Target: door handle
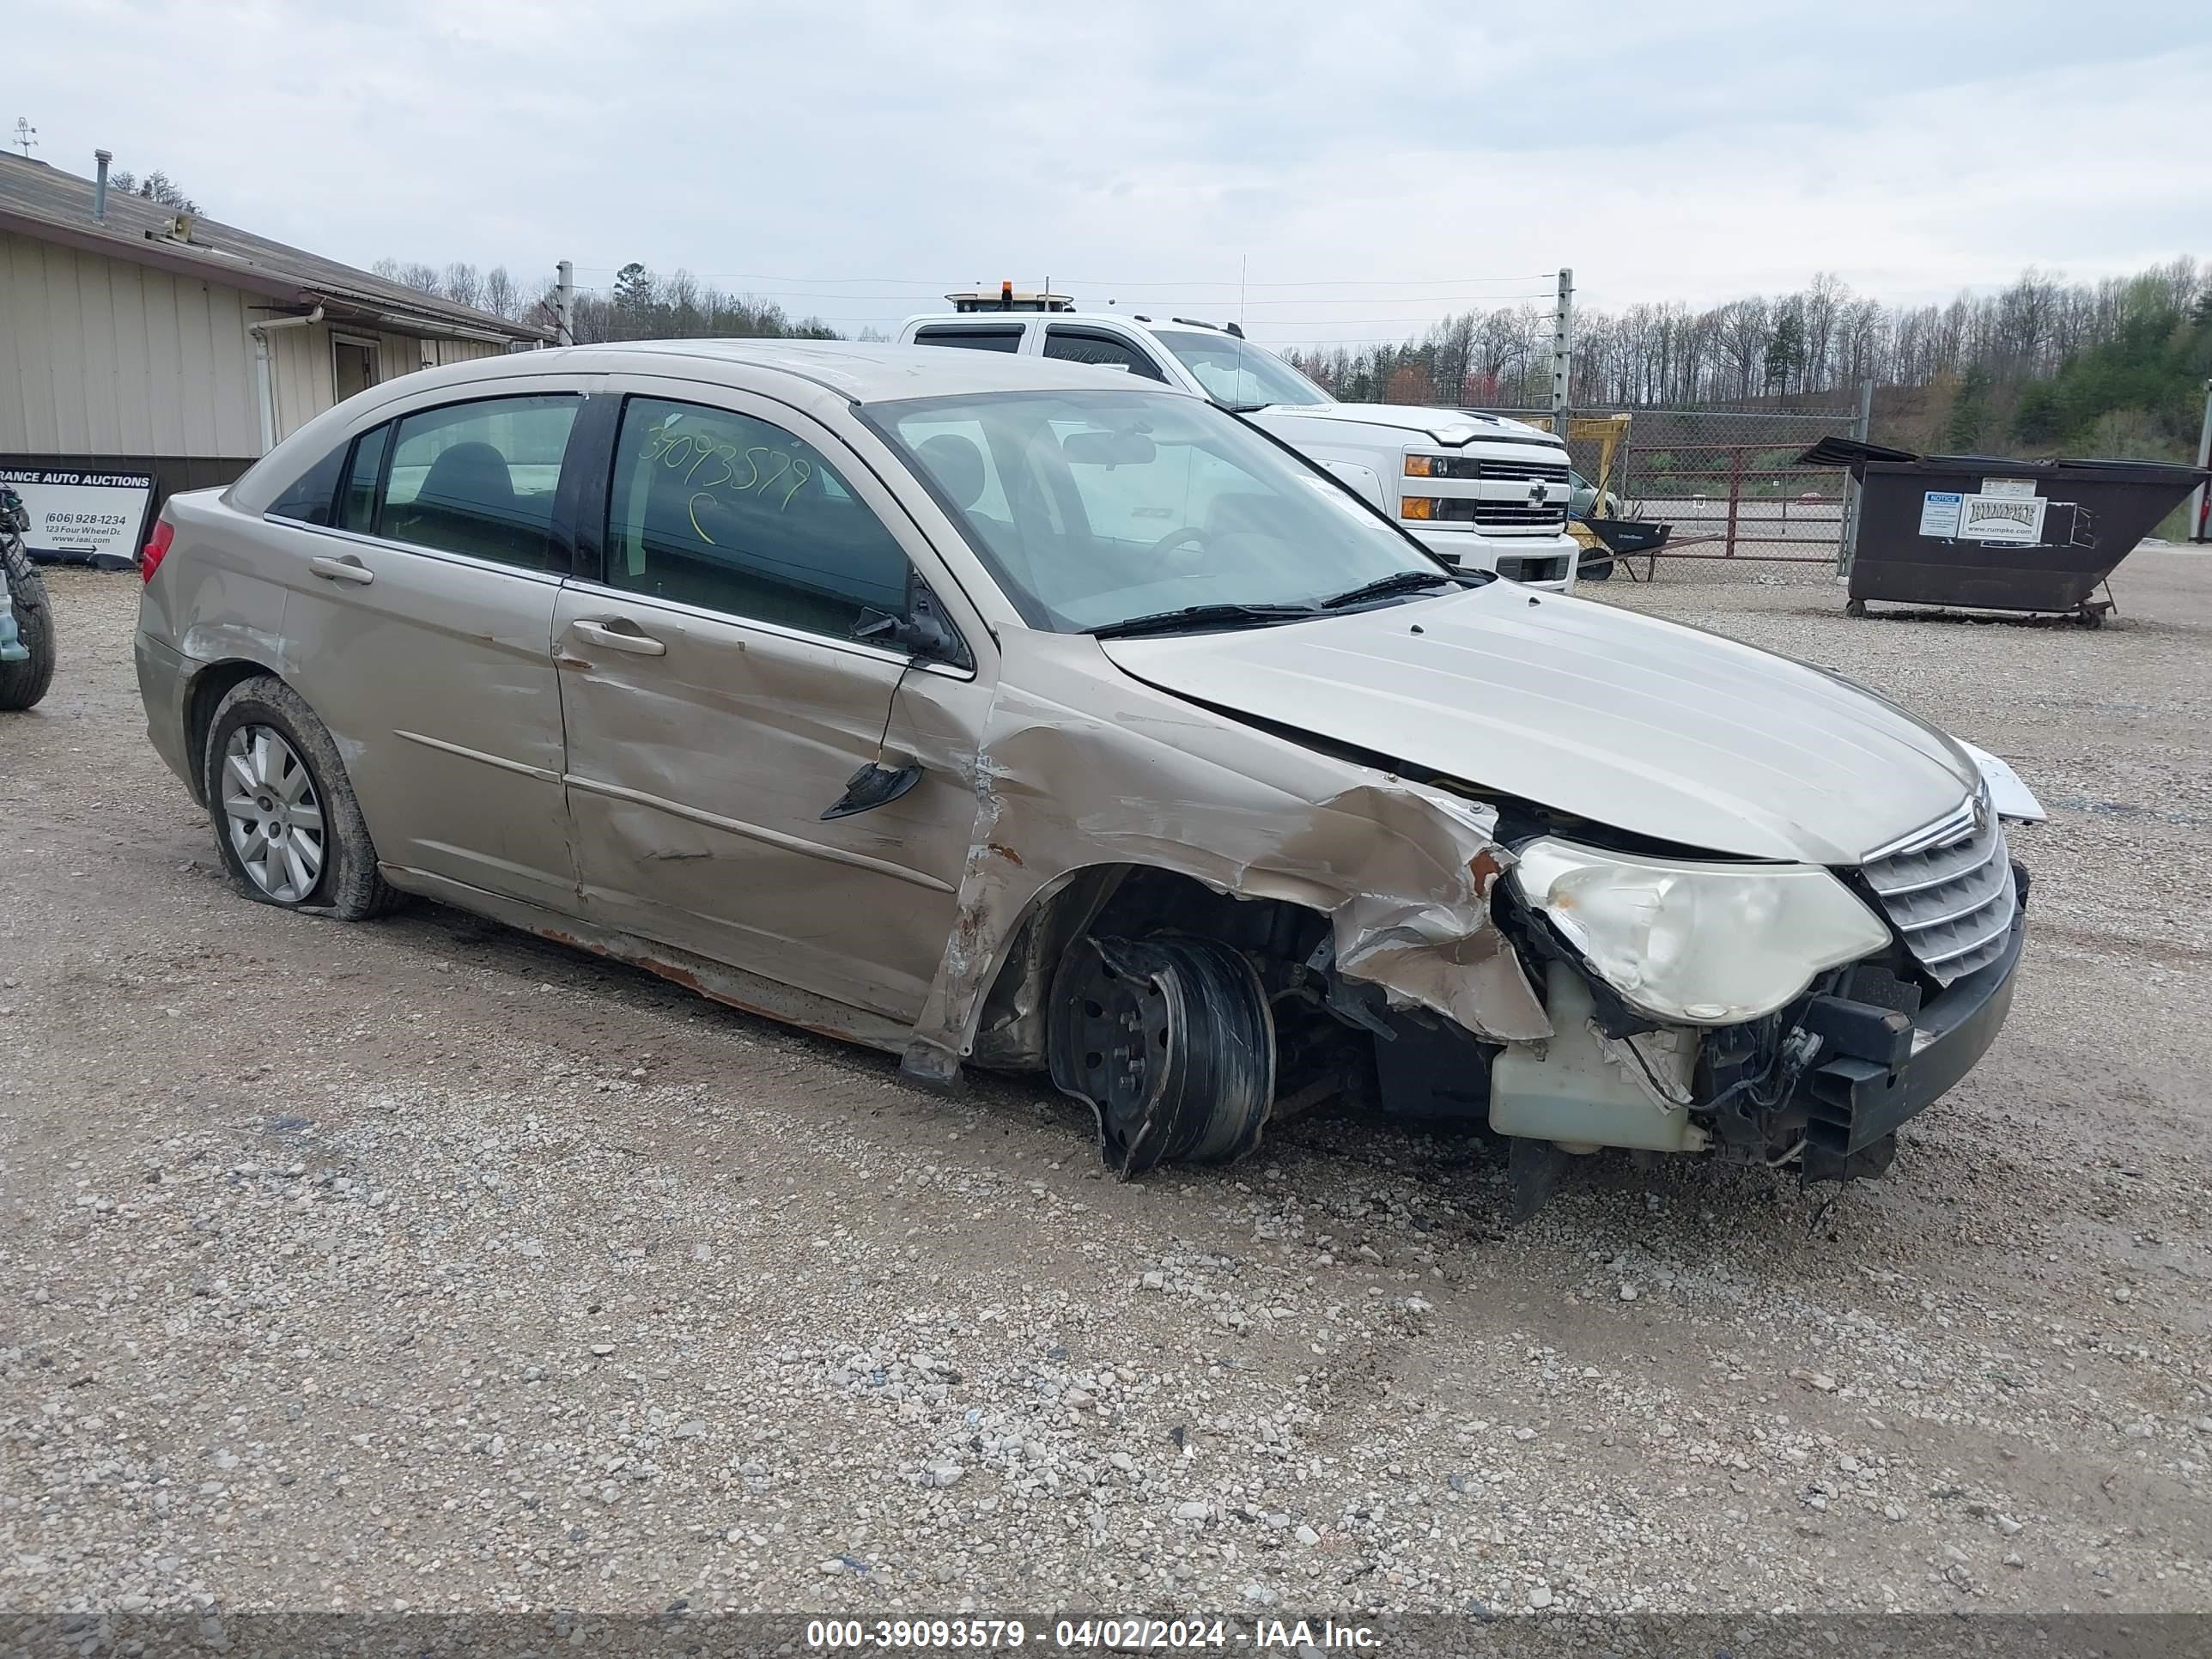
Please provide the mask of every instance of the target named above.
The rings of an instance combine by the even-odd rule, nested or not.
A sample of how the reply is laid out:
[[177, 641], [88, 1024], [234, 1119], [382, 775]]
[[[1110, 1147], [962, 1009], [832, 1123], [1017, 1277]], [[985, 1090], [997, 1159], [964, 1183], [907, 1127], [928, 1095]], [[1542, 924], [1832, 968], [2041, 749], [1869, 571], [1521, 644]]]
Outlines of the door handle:
[[318, 556], [311, 559], [310, 568], [316, 575], [330, 580], [366, 586], [374, 580], [374, 574], [352, 555], [340, 557]]
[[634, 654], [656, 657], [666, 654], [665, 643], [636, 630], [636, 624], [620, 618], [600, 621], [580, 619], [571, 623], [571, 630], [587, 641]]

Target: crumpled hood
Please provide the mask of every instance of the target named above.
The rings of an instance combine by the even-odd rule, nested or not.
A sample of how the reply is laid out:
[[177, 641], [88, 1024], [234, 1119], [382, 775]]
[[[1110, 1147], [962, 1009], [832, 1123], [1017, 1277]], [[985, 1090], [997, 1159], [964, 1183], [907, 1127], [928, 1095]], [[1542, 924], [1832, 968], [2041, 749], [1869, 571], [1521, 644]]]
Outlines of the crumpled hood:
[[1396, 404], [1333, 403], [1310, 405], [1270, 405], [1263, 414], [1353, 422], [1417, 434], [1439, 444], [1456, 445], [1488, 436], [1512, 441], [1525, 449], [1529, 438], [1566, 453], [1540, 429], [1510, 419], [1470, 415], [1450, 409]]
[[1892, 704], [1801, 663], [1676, 623], [1500, 581], [1443, 598], [1248, 632], [1107, 640], [1100, 647], [1127, 673], [1178, 695], [1350, 744], [1618, 828], [1702, 849], [1748, 857], [1846, 865], [1952, 811], [1978, 784], [1975, 763], [1941, 731]]

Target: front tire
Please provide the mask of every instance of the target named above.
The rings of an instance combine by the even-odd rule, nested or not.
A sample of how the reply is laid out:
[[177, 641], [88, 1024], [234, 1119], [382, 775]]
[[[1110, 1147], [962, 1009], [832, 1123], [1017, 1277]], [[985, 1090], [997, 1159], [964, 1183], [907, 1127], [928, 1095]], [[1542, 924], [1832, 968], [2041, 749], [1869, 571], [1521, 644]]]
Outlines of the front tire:
[[1276, 1066], [1273, 1024], [1264, 988], [1249, 960], [1226, 945], [1197, 938], [1090, 939], [1072, 946], [1055, 978], [1048, 1042], [1051, 1076], [1061, 1091], [1091, 1105], [1097, 1117], [1103, 1153], [1109, 1167], [1126, 1179], [1170, 1160], [1226, 1164], [1256, 1147], [1273, 1100]]
[[58, 653], [51, 600], [40, 574], [29, 560], [19, 538], [0, 532], [0, 562], [4, 562], [8, 592], [20, 641], [29, 653], [26, 660], [0, 663], [0, 711], [21, 711], [33, 707], [46, 696], [54, 674]]
[[313, 910], [349, 921], [370, 919], [394, 908], [400, 896], [380, 878], [372, 841], [331, 734], [296, 692], [274, 676], [258, 676], [234, 686], [216, 706], [202, 758], [204, 787], [223, 866], [246, 896], [282, 908]]

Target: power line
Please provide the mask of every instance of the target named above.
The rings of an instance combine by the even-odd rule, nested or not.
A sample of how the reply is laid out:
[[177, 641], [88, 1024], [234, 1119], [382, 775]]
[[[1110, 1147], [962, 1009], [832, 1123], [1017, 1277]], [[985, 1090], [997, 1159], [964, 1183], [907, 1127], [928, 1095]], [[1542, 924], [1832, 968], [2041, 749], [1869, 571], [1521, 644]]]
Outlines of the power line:
[[[1514, 301], [1548, 300], [1554, 296], [1549, 292], [1525, 292], [1521, 294], [1487, 296], [1429, 295], [1372, 296], [1383, 302], [1455, 305], [1501, 304]], [[1125, 313], [1133, 307], [1157, 309], [1218, 303], [1210, 299], [1176, 298], [1156, 294], [1114, 295], [1108, 307], [1095, 308], [1087, 314], [1101, 314], [1102, 308]], [[848, 303], [881, 303], [904, 307], [914, 303], [912, 295], [866, 294], [808, 295], [788, 289], [771, 289], [748, 297], [776, 298], [803, 297], [830, 299]], [[1251, 307], [1354, 306], [1364, 302], [1362, 296], [1341, 296], [1334, 298], [1255, 300], [1249, 302]], [[603, 285], [592, 285], [578, 291], [610, 294], [614, 290]]]
[[[958, 288], [978, 279], [951, 277], [921, 279], [905, 277], [799, 276], [753, 273], [687, 272], [702, 283], [750, 282], [777, 284], [789, 291], [817, 286], [841, 289], [870, 285], [888, 289], [940, 290], [947, 287]], [[1333, 288], [1462, 288], [1496, 284], [1551, 281], [1553, 271], [1498, 276], [1439, 277], [1419, 279], [1347, 278], [1251, 283], [1243, 286], [1255, 289]], [[1106, 289], [1133, 289], [1150, 292], [1238, 289], [1237, 280], [1110, 279], [1054, 276], [1054, 283]], [[623, 266], [579, 266], [577, 270], [617, 276]], [[672, 276], [674, 271], [654, 271], [654, 276]]]

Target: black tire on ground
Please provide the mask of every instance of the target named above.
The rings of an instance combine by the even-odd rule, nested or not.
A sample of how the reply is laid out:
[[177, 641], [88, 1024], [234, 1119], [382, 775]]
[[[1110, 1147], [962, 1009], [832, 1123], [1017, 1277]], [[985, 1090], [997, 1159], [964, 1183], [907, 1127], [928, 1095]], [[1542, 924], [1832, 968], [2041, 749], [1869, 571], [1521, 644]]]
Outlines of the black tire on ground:
[[1264, 988], [1249, 960], [1224, 944], [1197, 938], [1102, 939], [1090, 936], [1072, 947], [1055, 977], [1048, 1022], [1049, 1071], [1057, 1087], [1092, 1106], [1097, 1116], [1103, 1152], [1109, 1166], [1126, 1179], [1168, 1161], [1228, 1163], [1256, 1147], [1273, 1100], [1276, 1064], [1273, 1024]]
[[0, 539], [0, 560], [6, 567], [6, 585], [21, 641], [30, 654], [25, 661], [0, 663], [0, 711], [21, 711], [34, 706], [46, 696], [53, 678], [58, 652], [51, 600], [40, 574], [28, 559], [18, 538], [9, 536]]
[[1851, 599], [1847, 601], [1846, 610], [1847, 616], [1855, 618], [1864, 618], [1869, 614], [1865, 601], [1858, 599]]
[[1579, 580], [1599, 582], [1609, 580], [1613, 573], [1614, 561], [1611, 556], [1600, 559], [1594, 559], [1579, 566], [1577, 574]]
[[[404, 897], [380, 878], [374, 848], [331, 734], [302, 698], [279, 678], [259, 675], [235, 685], [216, 705], [201, 758], [201, 775], [219, 854], [234, 884], [251, 899], [284, 908], [310, 910], [346, 921], [370, 920], [394, 909]], [[226, 779], [226, 750], [234, 734], [257, 726], [280, 736], [307, 771], [308, 793], [321, 817], [319, 866], [306, 892], [294, 896], [274, 896], [249, 874], [234, 839], [224, 801], [240, 793], [234, 781]]]

